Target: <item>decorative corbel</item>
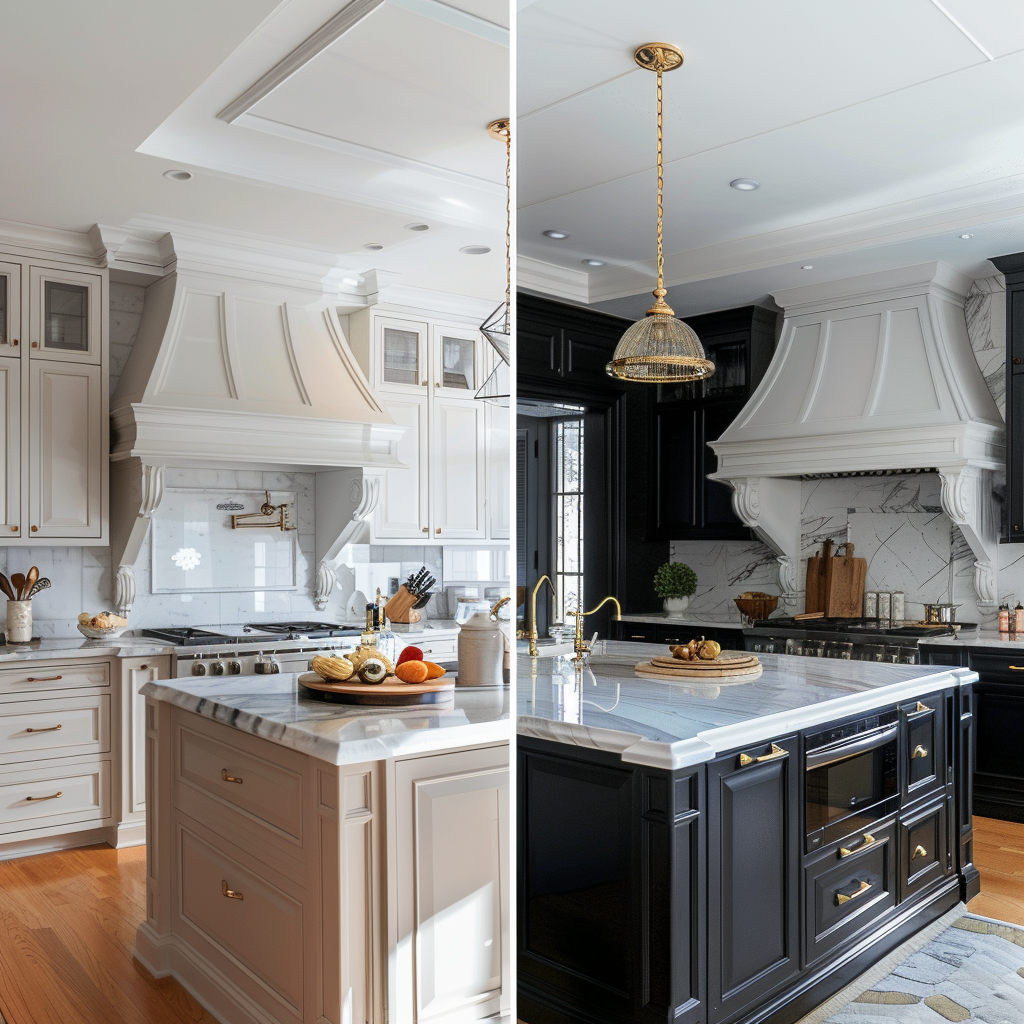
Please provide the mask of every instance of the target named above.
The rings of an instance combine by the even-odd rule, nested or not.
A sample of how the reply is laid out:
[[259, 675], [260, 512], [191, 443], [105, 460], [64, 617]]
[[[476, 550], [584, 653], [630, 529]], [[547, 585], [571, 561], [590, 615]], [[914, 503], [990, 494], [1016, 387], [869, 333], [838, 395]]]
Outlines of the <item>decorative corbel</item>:
[[778, 554], [778, 581], [781, 593], [780, 601], [785, 609], [792, 614], [796, 611], [802, 593], [797, 584], [797, 570], [800, 554], [800, 480], [778, 477], [723, 478], [732, 488], [732, 506], [738, 518]]
[[317, 610], [325, 609], [338, 580], [335, 564], [342, 550], [373, 513], [379, 500], [380, 480], [378, 476], [365, 474], [359, 469], [318, 472], [316, 483], [316, 544], [317, 564], [314, 588], [314, 605]]
[[130, 613], [136, 597], [136, 584], [134, 568], [150, 525], [152, 516], [162, 500], [164, 489], [164, 466], [146, 464], [137, 458], [111, 462], [111, 533], [112, 563], [117, 566], [114, 582], [114, 603], [118, 614], [127, 617]]
[[960, 530], [975, 556], [973, 581], [979, 606], [986, 607], [998, 604], [997, 562], [999, 521], [997, 508], [993, 498], [993, 474], [991, 470], [970, 466], [939, 467], [941, 486], [941, 502], [943, 509]]

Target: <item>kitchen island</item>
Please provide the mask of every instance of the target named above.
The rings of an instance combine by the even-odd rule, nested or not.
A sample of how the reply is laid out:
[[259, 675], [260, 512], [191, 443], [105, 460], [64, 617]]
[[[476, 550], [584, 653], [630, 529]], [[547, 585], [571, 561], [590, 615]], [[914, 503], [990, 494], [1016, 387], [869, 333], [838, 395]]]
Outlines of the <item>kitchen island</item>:
[[406, 708], [347, 707], [306, 698], [293, 672], [274, 675], [164, 680], [143, 686], [146, 703], [147, 787], [147, 918], [137, 930], [136, 957], [156, 976], [173, 975], [225, 1022], [321, 1022], [360, 1024], [364, 1021], [473, 1020], [508, 1011], [508, 690], [457, 690], [448, 704]]
[[518, 665], [518, 828], [519, 1016], [532, 1023], [658, 1021], [718, 1023], [796, 1020], [916, 931], [978, 890], [971, 831], [972, 685], [977, 675], [961, 667], [892, 665], [762, 654], [763, 674], [750, 683], [681, 683], [638, 678], [632, 666], [666, 650], [658, 645], [611, 643], [580, 672], [567, 659], [520, 657]]

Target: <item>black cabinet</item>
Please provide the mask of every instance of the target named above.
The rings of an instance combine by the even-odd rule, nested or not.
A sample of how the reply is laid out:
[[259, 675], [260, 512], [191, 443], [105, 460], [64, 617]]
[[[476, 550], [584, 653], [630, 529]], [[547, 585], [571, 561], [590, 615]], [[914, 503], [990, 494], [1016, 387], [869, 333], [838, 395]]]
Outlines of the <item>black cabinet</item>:
[[906, 806], [946, 786], [947, 765], [945, 749], [944, 711], [945, 701], [942, 694], [933, 694], [900, 706], [900, 718], [902, 735], [900, 744], [903, 760], [901, 768], [901, 805]]
[[965, 903], [980, 891], [980, 875], [973, 862], [973, 847], [974, 779], [976, 756], [976, 695], [973, 685], [961, 684], [955, 697], [954, 727], [954, 818], [949, 825], [956, 838], [954, 846], [955, 865], [961, 880], [961, 898]]
[[948, 834], [947, 801], [944, 792], [939, 799], [900, 818], [900, 902], [905, 901], [948, 875], [950, 866]]
[[708, 862], [708, 1020], [713, 1024], [736, 1019], [763, 1002], [796, 975], [800, 967], [799, 879], [801, 846], [799, 833], [800, 757], [798, 736], [786, 736], [778, 741], [716, 759], [708, 767], [708, 825], [710, 846], [715, 852]]
[[738, 625], [734, 628], [709, 626], [702, 625], [696, 626], [658, 622], [653, 619], [648, 622], [624, 621], [613, 621], [612, 637], [617, 640], [653, 643], [669, 645], [689, 642], [692, 639], [703, 637], [718, 642], [724, 650], [744, 650], [744, 637], [742, 627]]
[[694, 1024], [704, 1020], [704, 945], [698, 939], [706, 911], [704, 877], [703, 771], [700, 767], [671, 772], [623, 764], [617, 757], [590, 750], [575, 752], [560, 745], [518, 738], [518, 895], [519, 1013], [522, 1018], [541, 1024], [555, 1011], [576, 1019]]
[[716, 373], [706, 382], [658, 386], [652, 425], [654, 471], [652, 485], [652, 536], [665, 539], [748, 539], [752, 535], [732, 511], [730, 487], [707, 478], [717, 470], [717, 458], [708, 444], [718, 439], [737, 416], [768, 367], [774, 344], [776, 315], [768, 310], [755, 306], [687, 318], [687, 323], [696, 331], [709, 358], [716, 363]]

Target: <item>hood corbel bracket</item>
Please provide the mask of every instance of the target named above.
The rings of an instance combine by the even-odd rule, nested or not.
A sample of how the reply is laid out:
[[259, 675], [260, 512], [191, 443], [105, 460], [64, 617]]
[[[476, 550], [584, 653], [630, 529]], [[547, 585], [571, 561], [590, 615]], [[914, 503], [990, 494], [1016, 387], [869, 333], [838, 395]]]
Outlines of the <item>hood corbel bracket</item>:
[[980, 607], [993, 607], [999, 604], [997, 579], [999, 511], [993, 498], [993, 471], [972, 465], [938, 468], [941, 484], [941, 502], [943, 509], [960, 531], [975, 556], [973, 582]]

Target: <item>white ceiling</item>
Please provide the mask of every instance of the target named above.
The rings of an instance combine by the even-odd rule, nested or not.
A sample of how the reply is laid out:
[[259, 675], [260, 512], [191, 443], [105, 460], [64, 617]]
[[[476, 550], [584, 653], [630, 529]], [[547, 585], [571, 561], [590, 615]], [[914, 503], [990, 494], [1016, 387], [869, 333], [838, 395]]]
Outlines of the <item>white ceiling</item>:
[[[486, 123], [509, 112], [506, 2], [493, 0], [177, 0], [172, 4], [139, 4], [137, 0], [51, 1], [10, 6], [0, 43], [9, 101], [0, 110], [7, 159], [0, 170], [0, 219], [81, 231], [95, 224], [184, 223], [289, 242], [338, 255], [337, 265], [359, 271], [376, 269], [403, 285], [498, 300], [504, 290], [505, 148], [486, 134]], [[189, 169], [195, 176], [188, 182], [169, 182], [162, 173], [171, 168]], [[492, 248], [484, 257], [457, 251], [468, 244]], [[430, 231], [410, 233], [409, 223], [428, 223]], [[386, 246], [380, 253], [362, 249], [370, 241]]]
[[[630, 5], [611, 0], [540, 0], [522, 5], [518, 18], [518, 179], [520, 284], [639, 316], [654, 282], [655, 174], [655, 78], [632, 63], [635, 46], [660, 39], [677, 44], [685, 53], [684, 67], [665, 76], [665, 222], [666, 282], [681, 314], [757, 300], [777, 288], [940, 258], [975, 277], [993, 271], [986, 257], [1024, 248], [1024, 110], [1018, 101], [1024, 81], [1024, 4], [1008, 0], [851, 0], [845, 2], [665, 0]], [[762, 188], [742, 193], [727, 184], [736, 177], [755, 177]], [[570, 239], [554, 242], [541, 234], [550, 227], [570, 232]], [[586, 270], [584, 258], [604, 259], [606, 267]]]

